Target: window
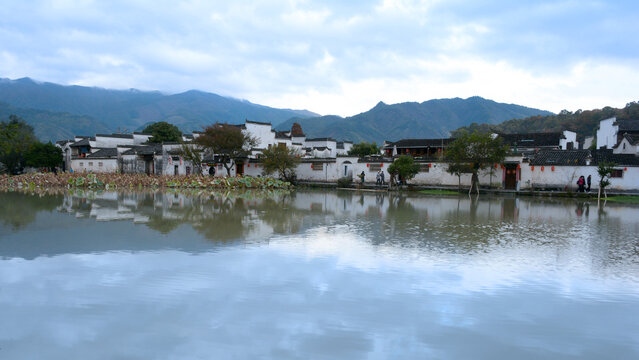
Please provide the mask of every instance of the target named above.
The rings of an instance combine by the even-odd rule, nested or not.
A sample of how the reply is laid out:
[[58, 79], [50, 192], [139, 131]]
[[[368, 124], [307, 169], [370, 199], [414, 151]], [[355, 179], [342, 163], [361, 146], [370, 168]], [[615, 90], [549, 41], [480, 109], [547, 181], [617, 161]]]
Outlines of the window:
[[323, 169], [323, 165], [325, 164], [321, 163], [314, 163], [316, 164], [312, 164], [311, 166], [314, 171], [322, 171]]
[[81, 162], [80, 161], [79, 166], [84, 166], [84, 164], [85, 163]]
[[93, 166], [93, 162], [88, 162], [88, 166]]
[[369, 164], [369, 171], [372, 172], [378, 172], [382, 168], [381, 164]]
[[420, 164], [420, 172], [429, 172], [430, 166], [430, 164]]
[[610, 177], [613, 178], [622, 178], [623, 176], [623, 172], [625, 172], [621, 169], [616, 169], [614, 170], [613, 170]]
[[103, 167], [103, 162], [98, 162], [98, 167]]

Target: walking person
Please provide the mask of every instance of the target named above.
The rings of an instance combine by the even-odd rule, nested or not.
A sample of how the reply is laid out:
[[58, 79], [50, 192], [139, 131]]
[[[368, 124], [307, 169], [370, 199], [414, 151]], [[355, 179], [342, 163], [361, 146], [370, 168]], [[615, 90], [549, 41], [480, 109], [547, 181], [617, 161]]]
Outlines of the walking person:
[[591, 190], [591, 175], [588, 175], [587, 180], [587, 192], [590, 192]]
[[385, 175], [383, 171], [381, 170], [380, 169], [381, 177], [381, 182], [383, 186], [385, 183]]
[[585, 185], [585, 181], [584, 176], [580, 176], [577, 182], [578, 188], [578, 192], [584, 192]]
[[381, 183], [381, 177], [380, 172], [381, 174], [381, 170], [377, 172], [376, 177], [376, 184], [378, 187]]
[[361, 183], [363, 186], [365, 178], [365, 173], [366, 172], [362, 171], [359, 176], [361, 180]]

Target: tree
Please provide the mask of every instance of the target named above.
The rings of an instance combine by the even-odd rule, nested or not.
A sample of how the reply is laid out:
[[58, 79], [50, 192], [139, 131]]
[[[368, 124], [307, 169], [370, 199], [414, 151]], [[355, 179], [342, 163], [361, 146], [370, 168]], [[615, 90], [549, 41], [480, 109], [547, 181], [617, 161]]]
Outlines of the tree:
[[271, 174], [277, 172], [280, 179], [286, 181], [293, 182], [295, 178], [295, 169], [300, 162], [300, 158], [297, 150], [293, 148], [289, 148], [281, 146], [274, 146], [269, 149], [263, 150], [260, 158], [263, 164], [265, 174]]
[[161, 121], [150, 124], [143, 129], [142, 133], [152, 134], [152, 136], [147, 143], [177, 142], [181, 141], [182, 137], [182, 133], [177, 126], [164, 121]]
[[419, 164], [414, 163], [413, 157], [406, 155], [401, 155], [388, 167], [388, 171], [391, 177], [398, 175], [400, 179], [405, 183], [409, 180], [415, 177], [415, 175], [419, 172], [420, 168]]
[[604, 162], [599, 162], [597, 172], [600, 177], [598, 195], [598, 199], [602, 198], [601, 197], [601, 193], [603, 192], [605, 197], [607, 196], [605, 189], [610, 183], [610, 178], [615, 168], [614, 168], [616, 164], [611, 162]]
[[507, 146], [502, 144], [502, 139], [498, 137], [493, 138], [492, 134], [484, 133], [474, 132], [463, 134], [450, 144], [446, 152], [446, 156], [449, 162], [449, 172], [457, 174], [461, 177], [461, 171], [468, 171], [472, 174], [471, 181], [471, 186], [469, 190], [469, 195], [474, 187], [479, 194], [479, 185], [478, 172], [495, 163], [502, 163], [507, 153]]
[[362, 157], [370, 155], [376, 155], [380, 153], [380, 149], [375, 142], [372, 143], [364, 142], [353, 145], [351, 149], [349, 150], [348, 155], [359, 156], [357, 157]]
[[29, 125], [22, 119], [15, 115], [9, 115], [9, 121], [0, 121], [0, 161], [8, 173], [15, 174], [24, 169], [24, 155], [33, 145], [37, 140], [33, 131], [33, 127]]
[[52, 169], [62, 164], [63, 158], [61, 149], [57, 147], [50, 142], [47, 143], [35, 142], [31, 148], [25, 152], [24, 157], [26, 165], [34, 167], [43, 167]]
[[247, 157], [250, 153], [251, 148], [257, 144], [257, 140], [244, 132], [237, 126], [231, 125], [224, 123], [216, 123], [205, 128], [202, 134], [195, 139], [195, 143], [201, 146], [205, 150], [207, 150], [221, 158], [223, 164], [227, 171], [227, 175], [230, 176], [230, 171], [237, 162], [238, 159]]
[[181, 153], [185, 160], [190, 162], [193, 166], [193, 170], [194, 174], [198, 174], [198, 175], [202, 174], [202, 160], [201, 151], [196, 144], [188, 143], [181, 143], [181, 147], [180, 149]]

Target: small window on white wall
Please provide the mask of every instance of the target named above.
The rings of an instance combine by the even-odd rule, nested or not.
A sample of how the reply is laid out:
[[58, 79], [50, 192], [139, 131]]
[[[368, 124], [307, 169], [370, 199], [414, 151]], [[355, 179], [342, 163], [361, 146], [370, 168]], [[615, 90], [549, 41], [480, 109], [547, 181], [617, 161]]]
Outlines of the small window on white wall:
[[103, 167], [103, 162], [98, 162], [98, 167]]
[[93, 166], [93, 162], [88, 162], [88, 166]]

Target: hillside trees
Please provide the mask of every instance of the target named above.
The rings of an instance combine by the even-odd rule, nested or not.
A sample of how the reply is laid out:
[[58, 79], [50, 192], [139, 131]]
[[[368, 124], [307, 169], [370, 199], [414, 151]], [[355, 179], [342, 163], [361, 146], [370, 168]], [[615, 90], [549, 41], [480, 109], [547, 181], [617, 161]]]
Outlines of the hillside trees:
[[256, 146], [257, 140], [244, 132], [237, 126], [224, 123], [216, 123], [206, 127], [201, 135], [194, 140], [195, 144], [200, 145], [204, 151], [208, 151], [220, 157], [224, 167], [227, 171], [227, 175], [230, 176], [230, 171], [239, 159], [247, 157], [250, 153], [252, 147]]
[[494, 138], [488, 133], [473, 132], [463, 134], [450, 144], [446, 152], [446, 157], [449, 162], [449, 167], [448, 172], [458, 175], [459, 178], [463, 172], [469, 172], [472, 174], [471, 181], [471, 186], [469, 190], [469, 195], [472, 191], [474, 187], [479, 194], [479, 184], [478, 175], [479, 171], [484, 169], [495, 163], [501, 163], [505, 158], [507, 151], [507, 146], [503, 146], [501, 138]]

